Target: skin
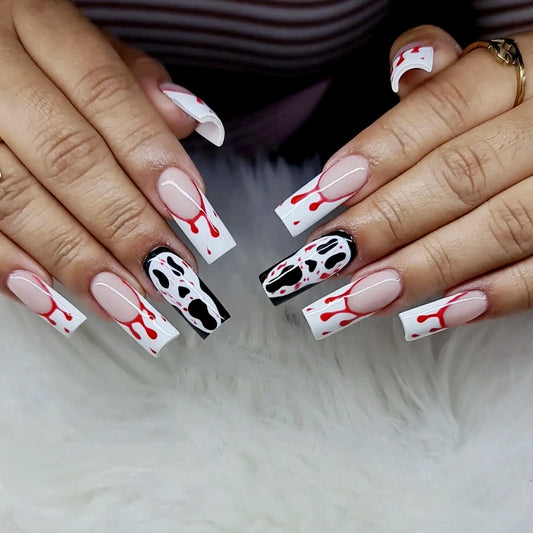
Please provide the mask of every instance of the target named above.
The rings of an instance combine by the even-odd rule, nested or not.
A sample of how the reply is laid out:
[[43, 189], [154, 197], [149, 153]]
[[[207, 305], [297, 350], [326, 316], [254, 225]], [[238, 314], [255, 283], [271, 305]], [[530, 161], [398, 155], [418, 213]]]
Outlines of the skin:
[[[432, 296], [476, 289], [484, 291], [488, 299], [488, 310], [475, 321], [503, 316], [532, 308], [533, 289], [533, 203], [533, 161], [531, 154], [533, 143], [533, 84], [527, 85], [524, 102], [513, 109], [516, 90], [515, 67], [501, 66], [487, 50], [478, 49], [461, 57], [457, 43], [439, 28], [423, 25], [399, 37], [391, 49], [391, 59], [411, 43], [432, 44], [435, 49], [435, 67], [431, 73], [415, 70], [408, 72], [400, 81], [400, 102], [331, 157], [325, 168], [350, 154], [363, 155], [370, 164], [370, 177], [364, 187], [347, 202], [343, 213], [315, 230], [309, 240], [338, 228], [354, 235], [360, 254], [345, 272], [353, 279], [390, 267], [401, 274], [403, 291], [400, 297], [379, 313], [386, 314], [414, 306]], [[520, 47], [526, 70], [533, 71], [533, 32], [513, 36]]]
[[154, 248], [163, 245], [173, 249], [195, 268], [195, 257], [170, 229], [166, 221], [170, 217], [156, 190], [157, 179], [163, 170], [170, 167], [180, 168], [204, 190], [201, 176], [179, 142], [194, 130], [196, 123], [168, 100], [159, 89], [159, 84], [171, 79], [161, 64], [103, 34], [66, 0], [0, 0], [0, 55], [3, 75], [0, 84], [0, 162], [3, 177], [0, 181], [0, 291], [12, 297], [5, 284], [10, 272], [20, 268], [32, 272], [48, 283], [58, 280], [101, 316], [106, 316], [90, 293], [90, 282], [98, 272], [114, 272], [142, 293], [158, 298], [157, 293], [142, 269], [142, 259]]
[[[0, 184], [0, 291], [12, 297], [5, 283], [12, 270], [30, 270], [51, 285], [55, 278], [101, 316], [106, 316], [89, 292], [92, 278], [101, 271], [114, 272], [142, 293], [158, 296], [142, 268], [142, 260], [155, 246], [168, 246], [195, 267], [194, 256], [166, 225], [169, 216], [155, 189], [160, 172], [172, 166], [182, 169], [203, 189], [202, 178], [178, 141], [191, 133], [197, 124], [163, 97], [158, 86], [171, 79], [160, 64], [99, 31], [66, 0], [0, 0], [0, 55], [2, 66], [0, 89], [0, 165], [3, 175]], [[310, 234], [309, 241], [337, 229], [353, 234], [360, 254], [345, 272], [354, 278], [390, 267], [401, 274], [402, 296], [380, 312], [387, 313], [407, 308], [434, 294], [480, 289], [488, 296], [489, 308], [481, 319], [501, 316], [531, 308], [533, 284], [533, 204], [525, 199], [533, 197], [532, 83], [527, 85], [524, 103], [513, 109], [516, 86], [515, 69], [500, 66], [486, 50], [477, 50], [461, 58], [458, 44], [441, 29], [424, 25], [399, 36], [391, 50], [391, 58], [411, 43], [434, 45], [435, 61], [433, 72], [410, 71], [401, 78], [398, 104], [332, 156], [326, 168], [349, 154], [366, 157], [371, 175], [365, 186], [346, 203], [344, 212]], [[528, 72], [533, 72], [533, 33], [516, 35]]]

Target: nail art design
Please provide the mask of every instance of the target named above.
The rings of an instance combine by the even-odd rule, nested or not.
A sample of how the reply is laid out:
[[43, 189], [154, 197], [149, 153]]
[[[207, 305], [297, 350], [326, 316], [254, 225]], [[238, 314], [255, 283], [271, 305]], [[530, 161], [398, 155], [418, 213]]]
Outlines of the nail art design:
[[346, 285], [306, 307], [302, 311], [316, 340], [320, 340], [335, 333], [348, 326], [354, 324], [380, 310], [398, 298], [402, 290], [401, 280], [399, 274], [390, 268], [360, 278]]
[[408, 71], [414, 69], [421, 69], [427, 72], [431, 72], [433, 68], [433, 63], [434, 51], [432, 47], [428, 46], [416, 46], [403, 51], [395, 56], [392, 62], [390, 75], [392, 90], [397, 94], [399, 90], [399, 82], [401, 77]]
[[410, 341], [430, 335], [449, 328], [469, 322], [484, 313], [488, 307], [488, 301], [484, 292], [477, 290], [466, 291], [434, 301], [400, 313], [399, 317], [404, 328], [406, 341]]
[[20, 301], [46, 321], [58, 331], [68, 337], [86, 320], [86, 316], [82, 313], [66, 299], [37, 276], [29, 272], [21, 270], [18, 270], [11, 273], [8, 278], [6, 283], [8, 288]]
[[231, 316], [211, 291], [203, 282], [189, 265], [171, 250], [165, 247], [159, 247], [151, 252], [144, 261], [144, 269], [152, 282], [159, 292], [189, 323], [198, 334], [204, 339], [221, 326]]
[[225, 136], [225, 130], [222, 122], [213, 110], [208, 107], [203, 100], [184, 88], [171, 83], [165, 83], [160, 86], [162, 92], [176, 105], [195, 120], [199, 122], [195, 131], [205, 138], [213, 144], [219, 147], [223, 144]]
[[328, 169], [317, 176], [280, 204], [275, 211], [282, 221], [292, 236], [298, 235], [330, 213], [358, 191], [366, 183], [368, 175], [368, 166], [364, 158], [357, 156], [348, 156], [336, 163]]
[[341, 231], [335, 231], [306, 244], [295, 253], [287, 257], [261, 274], [259, 277], [266, 294], [274, 305], [278, 305], [338, 273], [352, 261], [356, 254], [356, 244], [348, 233]]
[[208, 264], [212, 263], [236, 245], [235, 241], [205, 196], [196, 185], [182, 170], [171, 168], [163, 172], [158, 182], [158, 192], [163, 202], [180, 228], [190, 240]]
[[109, 272], [104, 272], [96, 275], [91, 284], [91, 292], [98, 303], [115, 321], [119, 326], [131, 336], [153, 356], [157, 356], [161, 349], [169, 342], [178, 336], [179, 332], [173, 327], [161, 313], [157, 310], [132, 287], [118, 276]]

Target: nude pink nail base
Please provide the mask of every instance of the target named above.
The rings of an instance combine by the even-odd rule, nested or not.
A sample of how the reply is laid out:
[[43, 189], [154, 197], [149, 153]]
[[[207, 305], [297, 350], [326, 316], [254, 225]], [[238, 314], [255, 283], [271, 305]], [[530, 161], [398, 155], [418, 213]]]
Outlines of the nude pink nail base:
[[206, 197], [194, 182], [182, 170], [175, 168], [169, 168], [164, 171], [158, 181], [157, 187], [160, 197], [176, 223], [189, 239], [208, 264], [212, 263], [234, 247], [236, 243], [229, 231], [217, 214]]
[[29, 272], [21, 270], [18, 270], [11, 273], [7, 280], [7, 287], [19, 300], [57, 330], [65, 336], [69, 336], [86, 320], [86, 316], [82, 313], [66, 299], [37, 276]]
[[431, 302], [400, 313], [399, 316], [405, 332], [405, 340], [411, 341], [428, 336], [443, 330], [469, 322], [484, 313], [488, 307], [488, 300], [485, 293], [479, 290], [466, 291]]
[[395, 270], [387, 269], [361, 277], [307, 306], [302, 311], [316, 340], [321, 340], [365, 318], [382, 309], [394, 301], [402, 293], [402, 283], [399, 275]]
[[326, 216], [356, 193], [366, 183], [368, 176], [368, 166], [365, 159], [359, 156], [347, 156], [336, 163], [313, 179], [281, 203], [274, 211], [278, 215], [292, 236], [296, 236], [306, 230]]
[[153, 356], [157, 356], [163, 347], [178, 336], [179, 332], [169, 323], [165, 317], [134, 289], [117, 275], [109, 272], [103, 272], [95, 276], [91, 284], [91, 292], [98, 303], [115, 321], [120, 327], [132, 337], [147, 351]]
[[161, 91], [177, 106], [199, 123], [195, 131], [213, 144], [219, 147], [223, 144], [225, 136], [225, 130], [222, 122], [213, 110], [198, 97], [189, 91], [177, 85], [170, 83], [165, 83], [160, 86]]
[[392, 90], [396, 93], [398, 93], [400, 80], [403, 75], [410, 70], [415, 69], [421, 69], [427, 72], [431, 72], [433, 68], [434, 49], [429, 46], [415, 46], [402, 51], [396, 55], [392, 62], [391, 69], [391, 73], [390, 77]]

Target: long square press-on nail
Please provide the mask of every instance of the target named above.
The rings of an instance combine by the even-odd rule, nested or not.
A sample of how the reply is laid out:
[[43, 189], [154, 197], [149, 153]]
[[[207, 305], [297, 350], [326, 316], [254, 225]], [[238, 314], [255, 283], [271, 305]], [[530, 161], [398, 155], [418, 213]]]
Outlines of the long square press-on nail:
[[144, 269], [158, 291], [180, 314], [202, 338], [205, 338], [220, 327], [231, 316], [217, 298], [187, 263], [171, 250], [165, 247], [160, 247], [150, 252], [144, 262]]
[[181, 169], [169, 168], [162, 173], [157, 185], [158, 191], [161, 199], [178, 225], [209, 265], [231, 249], [236, 246], [236, 242], [204, 194], [193, 181]]
[[280, 204], [275, 211], [293, 237], [298, 235], [326, 216], [360, 190], [366, 182], [368, 177], [368, 166], [366, 160], [359, 156], [347, 156], [336, 163], [313, 179]]

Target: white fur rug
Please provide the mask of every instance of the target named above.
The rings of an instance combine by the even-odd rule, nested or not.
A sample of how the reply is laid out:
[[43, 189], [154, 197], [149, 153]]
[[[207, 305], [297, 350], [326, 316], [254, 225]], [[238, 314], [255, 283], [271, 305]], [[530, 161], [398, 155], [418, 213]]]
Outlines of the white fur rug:
[[317, 171], [314, 160], [300, 168], [259, 158], [255, 164], [213, 150], [194, 156], [208, 183], [210, 197], [240, 245], [212, 266], [200, 263], [201, 275], [233, 315], [231, 320], [204, 342], [169, 308], [157, 304], [183, 333], [158, 360], [151, 358], [115, 325], [91, 317], [70, 342], [19, 305], [2, 300], [0, 308], [1, 357], [0, 390], [0, 532], [4, 533], [209, 533], [213, 532], [398, 533], [525, 533], [533, 530], [533, 345], [532, 313], [446, 332], [406, 344], [397, 317], [369, 319], [323, 341], [314, 341], [299, 309], [336, 285], [321, 285], [276, 308], [265, 297], [256, 276], [304, 242], [290, 237], [271, 209]]

